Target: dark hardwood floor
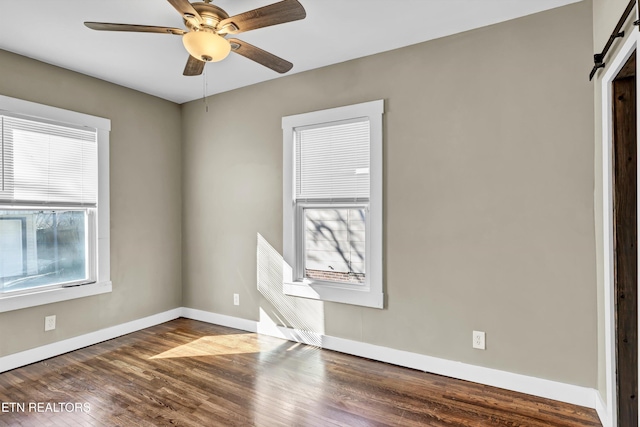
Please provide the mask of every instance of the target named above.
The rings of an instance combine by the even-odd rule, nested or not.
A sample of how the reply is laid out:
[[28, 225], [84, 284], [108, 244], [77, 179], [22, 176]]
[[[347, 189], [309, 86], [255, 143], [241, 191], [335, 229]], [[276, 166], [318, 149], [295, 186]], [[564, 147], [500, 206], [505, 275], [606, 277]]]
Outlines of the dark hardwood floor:
[[173, 321], [31, 365], [0, 374], [1, 426], [371, 426], [601, 426], [593, 410], [421, 372], [278, 339], [185, 319]]

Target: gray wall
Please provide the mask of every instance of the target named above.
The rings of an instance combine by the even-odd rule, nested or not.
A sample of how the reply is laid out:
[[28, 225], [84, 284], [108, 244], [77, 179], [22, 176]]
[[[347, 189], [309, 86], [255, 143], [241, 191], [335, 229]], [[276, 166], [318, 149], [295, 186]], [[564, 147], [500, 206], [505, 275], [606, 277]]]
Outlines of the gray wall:
[[[201, 100], [183, 105], [183, 304], [188, 307], [255, 320], [270, 318], [274, 322], [336, 336], [583, 386], [596, 387], [597, 346], [596, 283], [593, 196], [594, 168], [593, 88], [586, 78], [593, 54], [591, 2], [582, 2], [551, 11], [390, 52], [290, 76], [211, 97], [207, 113]], [[382, 310], [282, 297], [280, 280], [282, 244], [282, 116], [382, 98], [386, 100], [384, 153], [386, 309]], [[487, 331], [487, 351], [472, 350], [471, 330]], [[239, 293], [241, 306], [233, 306], [232, 293]]]
[[[181, 306], [181, 173], [180, 107], [173, 103], [7, 52], [0, 50], [0, 94], [111, 119], [112, 130], [110, 139], [111, 209], [111, 263], [112, 293], [0, 314], [0, 356], [13, 353], [151, 315]], [[57, 314], [57, 330], [44, 333], [44, 315]]]

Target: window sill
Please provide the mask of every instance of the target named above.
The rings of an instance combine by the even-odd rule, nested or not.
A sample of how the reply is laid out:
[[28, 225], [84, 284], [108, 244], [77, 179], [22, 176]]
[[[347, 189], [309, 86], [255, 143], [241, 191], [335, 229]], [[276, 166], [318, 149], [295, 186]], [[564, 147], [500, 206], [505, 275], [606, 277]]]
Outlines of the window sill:
[[368, 288], [357, 289], [321, 284], [316, 284], [301, 282], [283, 282], [283, 291], [285, 295], [300, 297], [325, 301], [335, 302], [368, 307], [381, 309], [384, 308], [384, 293], [375, 293]]
[[74, 287], [50, 289], [26, 294], [0, 296], [0, 313], [63, 301], [112, 292], [112, 283], [107, 281]]

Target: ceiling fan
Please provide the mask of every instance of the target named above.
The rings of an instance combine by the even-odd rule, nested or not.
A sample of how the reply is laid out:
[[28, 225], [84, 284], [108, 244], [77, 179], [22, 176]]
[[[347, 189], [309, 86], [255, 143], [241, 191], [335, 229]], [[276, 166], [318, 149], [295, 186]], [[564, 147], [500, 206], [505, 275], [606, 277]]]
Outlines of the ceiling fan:
[[231, 17], [221, 8], [211, 4], [211, 0], [191, 4], [188, 0], [167, 0], [182, 15], [187, 31], [177, 28], [155, 26], [92, 22], [84, 22], [85, 26], [94, 30], [157, 33], [183, 36], [183, 44], [190, 55], [183, 73], [186, 76], [196, 76], [202, 74], [206, 62], [216, 62], [222, 60], [232, 51], [280, 73], [286, 73], [292, 68], [293, 64], [259, 48], [235, 38], [227, 39], [227, 35], [231, 35], [306, 18], [306, 11], [298, 0], [286, 0], [239, 14]]

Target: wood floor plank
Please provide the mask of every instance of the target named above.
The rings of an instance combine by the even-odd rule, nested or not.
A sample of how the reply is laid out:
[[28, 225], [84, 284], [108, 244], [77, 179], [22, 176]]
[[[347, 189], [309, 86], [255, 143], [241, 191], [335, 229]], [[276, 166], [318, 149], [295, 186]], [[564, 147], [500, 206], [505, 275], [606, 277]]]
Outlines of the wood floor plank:
[[354, 427], [358, 426], [505, 427], [525, 426], [530, 427], [601, 427], [594, 410], [431, 374], [259, 335], [186, 319], [169, 322], [8, 372], [0, 374], [0, 402], [76, 403], [89, 405], [90, 411], [53, 412], [21, 411], [0, 413], [0, 426], [183, 426], [187, 427], [216, 426], [335, 426]]

